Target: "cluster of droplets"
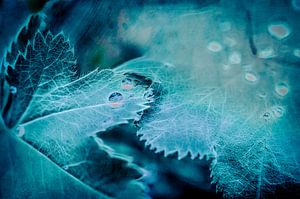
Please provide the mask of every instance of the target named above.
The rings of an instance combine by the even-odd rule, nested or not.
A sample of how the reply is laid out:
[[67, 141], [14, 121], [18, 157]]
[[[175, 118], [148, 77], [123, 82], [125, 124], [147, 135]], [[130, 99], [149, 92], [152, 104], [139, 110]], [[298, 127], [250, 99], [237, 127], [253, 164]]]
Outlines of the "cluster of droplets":
[[[121, 107], [124, 103], [125, 99], [124, 94], [120, 91], [115, 91], [111, 93], [110, 93], [107, 99], [109, 104], [112, 108], [117, 108]], [[134, 79], [127, 77], [121, 81], [120, 88], [120, 90], [123, 90], [124, 92], [132, 90], [136, 85]]]
[[276, 120], [279, 118], [280, 118], [284, 115], [285, 111], [285, 108], [282, 106], [277, 105], [273, 106], [265, 112], [263, 113], [262, 117], [265, 121], [269, 121]]
[[[288, 39], [292, 32], [292, 28], [290, 26], [287, 22], [271, 22], [267, 27], [267, 31], [268, 33], [271, 37], [279, 42], [283, 42], [287, 39]], [[259, 51], [258, 50], [257, 56], [260, 58], [267, 59], [272, 58], [277, 56], [277, 55], [274, 49], [270, 46], [269, 46], [265, 48]], [[300, 58], [300, 48], [297, 48], [297, 47], [291, 50], [290, 50], [289, 46], [283, 45], [280, 46], [280, 51], [283, 53], [291, 53], [296, 58]]]
[[[241, 53], [233, 48], [237, 44], [235, 39], [228, 37], [224, 37], [224, 41], [222, 42], [226, 47], [222, 46], [221, 42], [214, 40], [208, 42], [207, 46], [207, 50], [213, 53], [220, 53], [223, 49], [228, 48], [233, 50], [228, 54], [228, 60], [227, 64], [222, 65], [224, 70], [229, 70], [235, 65], [242, 65], [242, 57]], [[287, 23], [279, 22], [272, 22], [267, 26], [267, 31], [270, 37], [278, 41], [283, 41], [289, 37], [292, 31], [290, 27]], [[285, 107], [278, 105], [274, 105], [267, 110], [263, 113], [262, 118], [267, 121], [276, 120], [284, 115], [285, 111]], [[249, 84], [253, 84], [258, 82], [259, 78], [258, 74], [254, 71], [252, 65], [242, 66], [244, 70], [244, 78]], [[274, 85], [274, 92], [277, 97], [282, 98], [288, 95], [289, 91], [290, 92], [288, 84], [284, 82], [279, 82]], [[257, 57], [266, 59], [274, 57], [275, 53], [274, 49], [271, 46], [257, 52]], [[219, 23], [221, 31], [229, 33], [232, 29], [232, 26], [230, 22], [225, 21], [220, 24]], [[264, 99], [267, 97], [267, 93], [261, 90], [257, 92], [258, 98]], [[300, 57], [300, 48], [295, 48], [293, 51], [293, 55], [296, 57]]]
[[[109, 94], [108, 98], [107, 98], [109, 106], [110, 106], [113, 108], [118, 108], [125, 104], [125, 93], [132, 90], [133, 89], [138, 85], [138, 81], [136, 79], [128, 77], [126, 77], [121, 81], [120, 88], [121, 91], [115, 91]], [[149, 88], [145, 91], [143, 98], [149, 102], [153, 99], [154, 92], [153, 94], [153, 89]], [[134, 96], [134, 94], [131, 94], [127, 96], [130, 98]]]

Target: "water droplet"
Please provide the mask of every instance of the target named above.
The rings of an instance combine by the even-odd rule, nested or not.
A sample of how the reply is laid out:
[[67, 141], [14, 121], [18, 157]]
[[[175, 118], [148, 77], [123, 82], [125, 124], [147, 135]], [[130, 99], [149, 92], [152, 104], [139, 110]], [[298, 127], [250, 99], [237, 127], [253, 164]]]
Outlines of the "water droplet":
[[273, 48], [265, 48], [265, 49], [258, 51], [258, 57], [261, 58], [266, 59], [270, 58], [275, 57], [275, 54]]
[[118, 92], [113, 92], [113, 94], [112, 92], [108, 98], [108, 102], [109, 101], [111, 106], [115, 108], [118, 107], [120, 107], [123, 103], [123, 99], [124, 99], [122, 94]]
[[267, 121], [268, 120], [270, 120], [271, 116], [272, 115], [268, 112], [265, 112], [262, 117], [263, 117], [263, 119]]
[[282, 117], [285, 111], [284, 107], [280, 106], [273, 106], [271, 109], [273, 116], [275, 116], [277, 118]]
[[285, 38], [290, 35], [291, 31], [288, 25], [284, 23], [273, 23], [268, 26], [268, 30], [269, 34], [279, 40], [281, 40]]
[[283, 97], [287, 95], [289, 91], [288, 85], [284, 83], [280, 82], [282, 83], [278, 83], [275, 87], [275, 91], [279, 96]]
[[17, 129], [17, 133], [18, 131], [17, 135], [18, 137], [22, 137], [25, 133], [25, 128], [23, 126], [19, 126]]
[[127, 90], [131, 90], [135, 85], [134, 81], [133, 80], [129, 78], [124, 78], [126, 79], [122, 80], [122, 84], [121, 85], [122, 89]]
[[245, 79], [250, 82], [256, 82], [258, 79], [256, 75], [252, 72], [246, 72], [245, 75]]
[[242, 60], [241, 55], [239, 52], [234, 52], [230, 54], [229, 58], [229, 62], [232, 64], [240, 64], [241, 62], [241, 58]]
[[293, 55], [299, 58], [300, 58], [300, 49], [298, 48], [297, 48], [293, 50]]
[[222, 45], [219, 43], [215, 41], [213, 41], [209, 43], [207, 47], [208, 50], [214, 52], [218, 52], [222, 50]]
[[10, 93], [15, 94], [17, 93], [17, 88], [14, 86], [10, 86], [9, 91]]

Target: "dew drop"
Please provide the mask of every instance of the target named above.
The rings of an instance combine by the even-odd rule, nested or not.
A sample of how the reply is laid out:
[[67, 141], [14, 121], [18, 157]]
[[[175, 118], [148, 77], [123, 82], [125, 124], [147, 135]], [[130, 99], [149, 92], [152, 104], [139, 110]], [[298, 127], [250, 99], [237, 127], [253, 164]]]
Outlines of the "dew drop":
[[213, 41], [209, 43], [207, 47], [208, 50], [212, 52], [218, 52], [222, 50], [222, 45], [219, 43], [215, 41]]
[[288, 25], [284, 23], [273, 23], [268, 26], [268, 30], [269, 34], [279, 40], [281, 40], [285, 38], [290, 35], [291, 31]]
[[282, 83], [278, 83], [275, 87], [275, 91], [279, 96], [283, 97], [287, 95], [289, 91], [289, 89], [287, 85], [288, 84]]
[[238, 52], [234, 52], [230, 54], [229, 58], [229, 62], [232, 64], [240, 64], [241, 62], [241, 54]]
[[18, 137], [22, 137], [25, 133], [25, 128], [23, 126], [19, 126], [17, 130], [18, 133], [17, 134]]
[[125, 78], [127, 79], [122, 80], [121, 88], [125, 90], [131, 90], [135, 85], [133, 80], [129, 78]]
[[250, 72], [246, 72], [245, 75], [245, 79], [250, 82], [256, 82], [258, 79], [256, 75], [254, 73]]
[[112, 107], [116, 108], [122, 106], [123, 102], [123, 95], [121, 93], [117, 92], [113, 92], [113, 94], [112, 92], [108, 98], [108, 100], [111, 106]]
[[265, 112], [262, 117], [263, 117], [263, 119], [267, 121], [268, 120], [270, 120], [271, 114], [269, 112]]
[[297, 48], [293, 50], [293, 55], [299, 58], [300, 58], [300, 49], [298, 48]]
[[15, 94], [17, 93], [17, 88], [14, 86], [10, 86], [9, 91], [10, 93]]
[[282, 117], [285, 111], [284, 107], [280, 106], [273, 106], [271, 109], [273, 116], [275, 116], [277, 118]]

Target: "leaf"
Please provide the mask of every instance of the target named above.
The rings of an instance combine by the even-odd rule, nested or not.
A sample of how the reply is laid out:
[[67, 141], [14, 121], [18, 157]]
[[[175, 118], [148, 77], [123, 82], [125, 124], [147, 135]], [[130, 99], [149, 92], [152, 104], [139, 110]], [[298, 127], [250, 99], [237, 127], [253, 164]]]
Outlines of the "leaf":
[[1, 128], [0, 141], [1, 146], [0, 155], [1, 164], [0, 173], [0, 194], [1, 198], [18, 198], [22, 197], [35, 198], [62, 198], [66, 197], [73, 198], [110, 198], [101, 193], [93, 190], [62, 170], [47, 158], [39, 153], [38, 151], [8, 132], [4, 132]]
[[132, 195], [138, 197], [146, 197], [144, 187], [137, 179], [141, 177], [141, 172], [139, 168], [129, 161], [128, 157], [115, 153], [97, 137], [97, 133], [117, 125], [126, 123], [130, 120], [139, 120], [141, 112], [148, 108], [149, 99], [144, 99], [144, 94], [147, 90], [147, 86], [142, 80], [132, 78], [124, 72], [113, 70], [95, 70], [88, 74], [81, 77], [78, 77], [76, 61], [74, 57], [74, 51], [63, 33], [53, 36], [49, 31], [46, 35], [38, 31], [30, 43], [29, 41], [24, 51], [19, 53], [12, 65], [7, 62], [6, 80], [10, 86], [10, 95], [3, 114], [3, 118], [6, 125], [16, 131], [17, 135], [40, 151], [62, 168], [89, 186], [108, 196], [119, 198]]
[[[184, 16], [184, 18], [172, 18], [176, 23], [160, 31], [160, 35], [167, 35], [170, 30], [177, 35], [176, 43], [168, 42], [159, 45], [165, 48], [153, 47], [144, 58], [132, 61], [121, 66], [118, 70], [135, 70], [137, 74], [147, 77], [160, 84], [161, 90], [155, 101], [157, 102], [144, 117], [140, 124], [139, 136], [149, 145], [158, 152], [164, 151], [165, 155], [177, 152], [179, 159], [185, 157], [189, 152], [192, 158], [208, 156], [214, 159], [211, 167], [213, 182], [217, 184], [217, 191], [223, 191], [225, 197], [261, 197], [275, 190], [276, 186], [280, 186], [286, 183], [300, 183], [299, 155], [297, 147], [300, 143], [299, 137], [299, 91], [296, 80], [300, 73], [299, 69], [289, 65], [280, 65], [274, 62], [257, 59], [250, 50], [247, 38], [243, 33], [246, 28], [243, 10], [234, 13], [235, 18], [229, 18], [231, 8], [218, 13], [218, 8], [213, 8], [209, 11]], [[236, 35], [236, 45], [232, 46], [225, 41], [228, 35]], [[229, 34], [224, 33], [224, 19], [231, 22]], [[177, 48], [179, 44], [187, 48]], [[158, 62], [154, 60], [163, 60], [166, 62]]]

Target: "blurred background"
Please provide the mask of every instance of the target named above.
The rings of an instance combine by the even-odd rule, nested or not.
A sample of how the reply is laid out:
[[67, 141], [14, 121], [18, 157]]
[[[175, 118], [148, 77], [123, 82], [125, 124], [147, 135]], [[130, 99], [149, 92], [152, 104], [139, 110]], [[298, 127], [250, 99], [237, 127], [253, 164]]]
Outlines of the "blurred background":
[[[255, 0], [251, 1], [241, 0], [224, 1], [220, 0], [71, 0], [54, 1], [45, 0], [0, 0], [0, 61], [10, 44], [10, 43], [31, 14], [40, 14], [43, 18], [47, 27], [54, 33], [64, 32], [73, 44], [82, 75], [96, 68], [113, 68], [129, 60], [143, 56], [150, 57], [161, 61], [179, 65], [189, 70], [189, 67], [203, 62], [200, 52], [207, 48], [212, 52], [218, 51], [222, 48], [226, 48], [225, 54], [213, 60], [204, 60], [211, 63], [222, 63], [223, 68], [242, 62], [246, 64], [251, 62], [253, 57], [287, 63], [293, 66], [299, 66], [300, 48], [299, 32], [300, 1], [296, 0]], [[133, 124], [116, 127], [107, 132], [100, 132], [99, 135], [105, 143], [117, 152], [132, 158], [133, 162], [143, 168], [144, 176], [141, 180], [146, 184], [150, 196], [154, 198], [221, 198], [222, 193], [216, 193], [215, 186], [211, 184], [209, 167], [210, 160], [191, 160], [190, 156], [179, 161], [176, 154], [166, 157], [161, 153], [153, 153], [136, 135], [136, 128]], [[272, 31], [265, 29], [272, 20], [276, 21], [279, 29]], [[280, 44], [271, 37], [283, 38], [288, 36], [294, 37], [290, 40]], [[287, 193], [278, 188], [278, 197]], [[181, 54], [194, 55], [189, 57]], [[220, 43], [213, 42], [216, 40], [221, 41]], [[222, 35], [218, 34], [221, 29]], [[281, 24], [289, 24], [285, 26]]]

